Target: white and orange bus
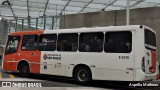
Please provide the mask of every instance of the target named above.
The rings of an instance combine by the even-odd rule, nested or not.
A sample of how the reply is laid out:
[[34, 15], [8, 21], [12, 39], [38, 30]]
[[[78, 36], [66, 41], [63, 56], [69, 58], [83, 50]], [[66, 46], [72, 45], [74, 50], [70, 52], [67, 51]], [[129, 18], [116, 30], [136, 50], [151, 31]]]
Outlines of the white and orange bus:
[[100, 27], [72, 29], [50, 30], [44, 30], [30, 31], [16, 32], [9, 34], [3, 60], [3, 69], [10, 71], [15, 71], [19, 72], [21, 76], [27, 77], [30, 73], [43, 74], [56, 75], [60, 76], [73, 77], [77, 81], [81, 83], [85, 83], [92, 80], [110, 80], [131, 81], [135, 81], [152, 80], [156, 79], [158, 63], [156, 53], [156, 33], [150, 28], [146, 26], [136, 25], [132, 25], [128, 26], [118, 26]]

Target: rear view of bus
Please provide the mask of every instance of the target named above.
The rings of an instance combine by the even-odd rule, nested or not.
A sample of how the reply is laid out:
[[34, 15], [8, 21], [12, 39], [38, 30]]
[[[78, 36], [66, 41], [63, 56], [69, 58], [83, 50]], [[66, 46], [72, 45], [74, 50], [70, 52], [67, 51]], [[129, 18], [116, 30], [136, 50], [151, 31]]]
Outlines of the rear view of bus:
[[146, 80], [154, 80], [152, 79], [156, 78], [157, 70], [157, 58], [156, 51], [157, 53], [156, 46], [156, 36], [155, 32], [151, 31], [153, 30], [148, 29], [144, 29], [144, 46], [145, 44], [144, 57], [142, 59], [142, 64], [141, 62], [142, 67], [142, 71], [146, 74], [145, 79]]

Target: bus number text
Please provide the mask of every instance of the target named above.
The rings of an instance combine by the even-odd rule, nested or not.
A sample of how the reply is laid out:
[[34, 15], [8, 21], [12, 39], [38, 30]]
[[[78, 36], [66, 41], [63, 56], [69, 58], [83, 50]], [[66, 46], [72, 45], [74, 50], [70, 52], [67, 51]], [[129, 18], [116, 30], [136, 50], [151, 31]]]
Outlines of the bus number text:
[[119, 59], [129, 59], [129, 56], [119, 56]]

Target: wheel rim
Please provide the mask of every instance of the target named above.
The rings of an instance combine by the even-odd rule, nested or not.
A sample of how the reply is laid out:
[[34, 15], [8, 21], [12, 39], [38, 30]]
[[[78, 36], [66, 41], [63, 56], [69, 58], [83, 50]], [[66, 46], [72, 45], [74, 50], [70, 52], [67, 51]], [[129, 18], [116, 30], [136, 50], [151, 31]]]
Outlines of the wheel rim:
[[27, 73], [28, 71], [28, 67], [27, 66], [23, 66], [22, 69], [22, 73]]
[[88, 77], [87, 71], [85, 70], [80, 70], [78, 73], [78, 77], [79, 81], [87, 81]]

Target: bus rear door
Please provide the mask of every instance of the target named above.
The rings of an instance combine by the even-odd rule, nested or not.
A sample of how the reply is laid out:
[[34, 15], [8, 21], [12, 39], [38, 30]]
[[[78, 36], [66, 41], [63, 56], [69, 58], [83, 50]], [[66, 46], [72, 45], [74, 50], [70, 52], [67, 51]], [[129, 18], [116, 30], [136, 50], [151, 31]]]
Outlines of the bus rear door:
[[147, 29], [146, 28], [144, 32], [145, 36], [145, 55], [142, 60], [142, 70], [146, 73], [150, 74], [151, 73], [155, 73], [156, 71], [156, 65], [157, 61], [156, 57], [157, 59], [156, 54], [156, 37], [155, 33]]

